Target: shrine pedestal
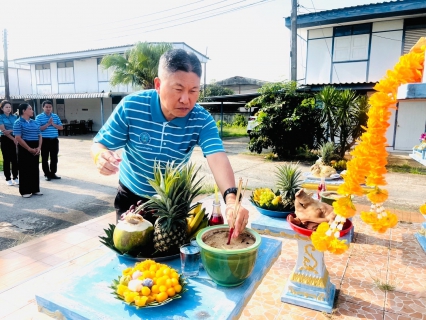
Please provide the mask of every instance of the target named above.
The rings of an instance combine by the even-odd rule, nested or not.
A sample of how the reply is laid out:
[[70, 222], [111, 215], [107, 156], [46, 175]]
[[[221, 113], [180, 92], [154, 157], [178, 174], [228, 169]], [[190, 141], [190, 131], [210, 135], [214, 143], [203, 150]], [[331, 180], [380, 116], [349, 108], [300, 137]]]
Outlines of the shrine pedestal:
[[[423, 222], [421, 228], [421, 230], [416, 233], [415, 236], [416, 238], [423, 250], [424, 251], [426, 252], [426, 222]], [[426, 216], [424, 216], [425, 218], [426, 220]]]
[[[333, 306], [335, 294], [335, 286], [330, 282], [330, 278], [324, 262], [324, 256], [323, 252], [317, 251], [312, 244], [309, 237], [303, 236], [293, 231], [285, 219], [265, 216], [261, 216], [251, 224], [252, 229], [261, 234], [284, 238], [297, 240], [298, 246], [298, 257], [294, 268], [287, 282], [281, 297], [281, 301], [292, 304], [316, 310], [331, 313]], [[351, 237], [349, 232], [343, 239], [350, 243]]]

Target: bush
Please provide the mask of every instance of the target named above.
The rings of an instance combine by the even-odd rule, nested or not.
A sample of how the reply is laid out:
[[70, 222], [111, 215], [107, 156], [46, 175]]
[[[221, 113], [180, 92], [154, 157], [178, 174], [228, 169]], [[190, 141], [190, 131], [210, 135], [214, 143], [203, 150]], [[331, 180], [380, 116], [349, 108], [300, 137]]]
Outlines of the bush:
[[[233, 125], [229, 123], [224, 121], [223, 123], [223, 127], [229, 127]], [[221, 126], [222, 121], [220, 120], [219, 119], [216, 123], [217, 127], [220, 128]]]
[[281, 159], [290, 157], [295, 155], [298, 148], [305, 145], [309, 149], [313, 149], [319, 145], [324, 139], [323, 129], [320, 122], [321, 110], [316, 106], [315, 101], [312, 95], [305, 93], [296, 91], [297, 87], [297, 82], [267, 84], [260, 89], [261, 96], [256, 98], [246, 105], [246, 107], [260, 107], [257, 120], [258, 124], [251, 133], [251, 139], [249, 145], [249, 150], [253, 152], [261, 153], [263, 149], [272, 148], [272, 152], [278, 155]]
[[235, 115], [232, 125], [238, 127], [245, 127], [247, 126], [247, 122], [246, 118], [242, 115], [240, 114], [236, 114], [238, 115]]

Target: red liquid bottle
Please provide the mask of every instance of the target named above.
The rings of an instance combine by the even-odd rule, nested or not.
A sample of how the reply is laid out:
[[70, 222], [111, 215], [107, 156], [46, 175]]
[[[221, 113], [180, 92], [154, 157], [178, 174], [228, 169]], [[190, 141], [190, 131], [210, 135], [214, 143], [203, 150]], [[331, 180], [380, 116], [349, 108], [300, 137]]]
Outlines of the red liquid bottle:
[[212, 213], [209, 220], [209, 226], [224, 224], [224, 219], [221, 213], [221, 206], [220, 202], [213, 201], [213, 208]]

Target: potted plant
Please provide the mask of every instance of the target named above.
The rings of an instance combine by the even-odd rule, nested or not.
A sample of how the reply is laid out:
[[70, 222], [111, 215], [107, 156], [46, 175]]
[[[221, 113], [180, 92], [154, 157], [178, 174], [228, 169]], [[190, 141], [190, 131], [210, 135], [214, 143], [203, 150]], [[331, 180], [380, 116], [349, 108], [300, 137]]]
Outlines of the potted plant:
[[302, 188], [302, 178], [301, 180], [302, 173], [296, 164], [289, 163], [291, 164], [285, 164], [276, 168], [275, 176], [277, 179], [276, 185], [278, 189], [275, 193], [272, 189], [266, 188], [261, 188], [255, 189], [252, 195], [251, 200], [255, 207], [260, 213], [268, 216], [285, 218], [290, 212], [294, 212], [295, 193]]
[[227, 287], [232, 287], [240, 285], [249, 277], [253, 270], [257, 257], [258, 249], [261, 243], [261, 237], [258, 233], [251, 229], [247, 228], [235, 239], [232, 240], [228, 246], [229, 225], [217, 225], [202, 229], [198, 234], [196, 238], [197, 243], [200, 247], [201, 257], [204, 268], [213, 281], [219, 285]]

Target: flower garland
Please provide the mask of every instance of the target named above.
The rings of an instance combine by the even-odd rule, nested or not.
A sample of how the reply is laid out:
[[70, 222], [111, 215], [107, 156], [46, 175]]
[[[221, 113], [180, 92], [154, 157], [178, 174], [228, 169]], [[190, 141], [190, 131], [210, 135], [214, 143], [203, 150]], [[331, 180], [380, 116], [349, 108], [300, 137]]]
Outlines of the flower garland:
[[346, 242], [338, 239], [346, 219], [353, 217], [357, 213], [352, 200], [352, 195], [363, 196], [362, 183], [374, 188], [366, 195], [372, 203], [370, 211], [361, 212], [361, 219], [372, 227], [377, 232], [382, 233], [398, 224], [397, 216], [384, 208], [383, 203], [388, 197], [388, 191], [378, 187], [386, 184], [385, 178], [387, 161], [386, 140], [385, 136], [391, 114], [390, 109], [396, 109], [396, 95], [399, 86], [403, 84], [421, 82], [426, 46], [426, 38], [421, 38], [410, 52], [400, 57], [399, 61], [392, 70], [388, 70], [386, 75], [374, 88], [377, 92], [372, 95], [369, 100], [370, 106], [366, 131], [362, 134], [359, 143], [351, 153], [352, 158], [347, 164], [347, 172], [343, 175], [344, 183], [338, 188], [337, 192], [344, 196], [333, 203], [336, 219], [330, 223], [322, 222], [316, 231], [312, 233], [311, 239], [315, 248], [320, 251], [328, 251], [335, 254], [341, 254], [348, 249]]

